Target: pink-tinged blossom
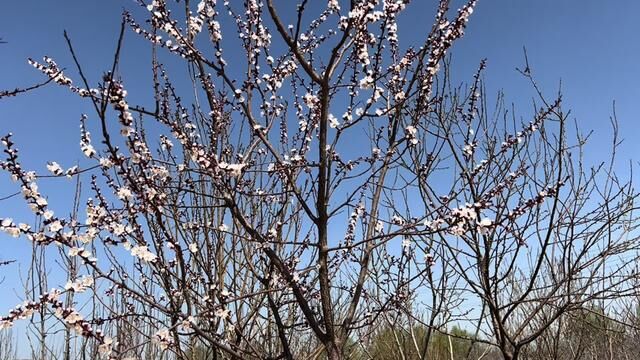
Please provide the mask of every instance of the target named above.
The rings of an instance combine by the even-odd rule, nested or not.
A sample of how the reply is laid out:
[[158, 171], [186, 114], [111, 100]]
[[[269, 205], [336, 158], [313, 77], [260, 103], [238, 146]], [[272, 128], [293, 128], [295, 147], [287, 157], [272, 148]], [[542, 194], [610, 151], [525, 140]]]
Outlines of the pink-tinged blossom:
[[101, 344], [99, 345], [98, 346], [98, 352], [103, 355], [108, 355], [110, 354], [112, 350], [113, 340], [111, 337], [104, 337]]
[[168, 348], [173, 345], [173, 338], [169, 330], [170, 329], [165, 328], [156, 332], [153, 336], [153, 341], [158, 344], [161, 349], [164, 350]]
[[217, 308], [215, 312], [215, 316], [222, 319], [225, 319], [229, 318], [231, 312], [229, 309]]

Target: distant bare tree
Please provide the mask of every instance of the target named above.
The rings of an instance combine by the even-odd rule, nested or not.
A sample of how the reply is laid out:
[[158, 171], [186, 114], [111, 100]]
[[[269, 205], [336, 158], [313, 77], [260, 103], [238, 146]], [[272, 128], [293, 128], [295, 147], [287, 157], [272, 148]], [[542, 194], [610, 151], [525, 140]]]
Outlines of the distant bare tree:
[[0, 359], [17, 359], [17, 348], [15, 344], [15, 338], [11, 330], [0, 332]]

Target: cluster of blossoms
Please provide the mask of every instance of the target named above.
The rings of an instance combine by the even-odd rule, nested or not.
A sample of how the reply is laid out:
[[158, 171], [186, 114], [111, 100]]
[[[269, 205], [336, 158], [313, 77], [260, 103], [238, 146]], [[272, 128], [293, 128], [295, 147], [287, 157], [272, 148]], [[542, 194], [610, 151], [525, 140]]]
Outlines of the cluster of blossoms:
[[[188, 122], [182, 125], [176, 121], [169, 121], [165, 119], [160, 119], [162, 123], [168, 126], [176, 139], [186, 148], [185, 153], [189, 154], [189, 158], [201, 168], [210, 172], [214, 175], [218, 176], [222, 174], [227, 174], [232, 177], [240, 177], [243, 171], [248, 164], [242, 162], [236, 163], [230, 163], [219, 159], [217, 154], [210, 152], [201, 144], [197, 141], [196, 126], [195, 124]], [[148, 165], [147, 167], [152, 169], [152, 176], [162, 181], [166, 181], [170, 179], [168, 170], [164, 167]], [[169, 149], [174, 146], [168, 138], [164, 137], [161, 140], [162, 145], [165, 149]], [[140, 143], [146, 153], [145, 160], [149, 160], [150, 154], [147, 146], [140, 141]]]
[[143, 28], [139, 24], [135, 22], [129, 13], [125, 13], [125, 19], [134, 32], [142, 36], [156, 45], [161, 46], [185, 58], [192, 55], [192, 51], [181, 46], [183, 38], [176, 29], [174, 24], [170, 21], [164, 21], [165, 15], [161, 9], [155, 9], [151, 7], [153, 18], [153, 23], [160, 24], [163, 26], [157, 26], [166, 32], [176, 37], [175, 43], [172, 39], [163, 40], [162, 36], [152, 34], [154, 33], [148, 31]]
[[192, 45], [195, 38], [202, 30], [206, 21], [210, 34], [211, 41], [218, 42], [223, 38], [220, 29], [220, 24], [214, 19], [217, 14], [215, 10], [216, 1], [210, 0], [203, 0], [198, 3], [197, 7], [196, 16], [190, 15], [186, 21], [186, 32], [181, 29], [176, 20], [172, 20], [170, 16], [170, 11], [167, 7], [166, 1], [162, 0], [155, 0], [146, 6], [151, 15], [151, 22], [154, 27], [161, 30], [166, 33], [167, 37], [163, 40], [163, 36], [153, 32], [147, 31], [134, 21], [129, 13], [125, 13], [125, 19], [136, 33], [141, 35], [151, 42], [168, 50], [184, 58], [197, 56], [197, 52]]
[[[111, 219], [105, 207], [95, 203], [93, 199], [89, 198], [86, 205], [86, 216], [85, 223], [87, 227], [86, 233], [90, 235], [89, 238], [90, 239], [94, 238], [98, 233], [103, 224], [109, 224]], [[86, 243], [88, 241], [82, 241]]]
[[345, 242], [345, 246], [350, 246], [355, 238], [355, 232], [357, 224], [358, 219], [362, 217], [365, 213], [365, 208], [363, 203], [359, 203], [354, 209], [350, 215], [347, 229], [346, 233], [344, 237]]
[[90, 257], [93, 254], [88, 250], [84, 249], [84, 247], [79, 247], [71, 246], [68, 251], [68, 255], [71, 257], [78, 256], [84, 258]]
[[107, 336], [99, 329], [94, 329], [90, 322], [86, 321], [78, 311], [70, 307], [66, 307], [60, 299], [62, 292], [58, 289], [53, 289], [50, 291], [40, 296], [37, 301], [27, 301], [17, 306], [4, 317], [0, 317], [0, 330], [11, 328], [16, 320], [28, 319], [35, 313], [42, 310], [49, 304], [53, 310], [55, 315], [60, 319], [70, 328], [82, 336], [87, 338], [91, 338], [97, 341], [99, 353], [108, 356], [110, 360], [117, 358], [113, 351], [113, 339]]
[[157, 257], [157, 256], [150, 251], [147, 246], [142, 245], [138, 245], [130, 248], [131, 255], [140, 259], [146, 262], [152, 262], [156, 261]]
[[[480, 89], [479, 91], [480, 83], [480, 76], [486, 67], [486, 59], [483, 59], [481, 62], [479, 67], [474, 75], [473, 81], [473, 85], [471, 87], [467, 110], [466, 113], [462, 114], [462, 119], [469, 125], [478, 111], [478, 101], [480, 98]], [[470, 133], [473, 129], [469, 129]]]
[[307, 92], [302, 98], [303, 101], [309, 110], [308, 118], [299, 108], [297, 112], [299, 120], [299, 129], [300, 133], [307, 134], [318, 126], [318, 117], [320, 113], [320, 100], [317, 94], [311, 92]]
[[198, 5], [198, 13], [201, 17], [204, 16], [208, 21], [208, 28], [210, 35], [210, 39], [214, 42], [220, 42], [222, 39], [222, 35], [220, 23], [217, 20], [213, 19], [216, 14], [215, 10], [213, 6], [214, 2], [202, 0]]
[[463, 153], [466, 159], [472, 158], [474, 154], [476, 148], [478, 144], [477, 145], [477, 141], [472, 141], [474, 142], [467, 143], [463, 148]]
[[218, 163], [218, 168], [225, 171], [231, 175], [233, 177], [237, 177], [241, 176], [243, 168], [247, 165], [242, 163], [230, 164], [223, 161], [222, 161]]
[[202, 31], [202, 27], [204, 23], [204, 19], [198, 13], [198, 16], [192, 16], [187, 20], [188, 24], [188, 35], [190, 39], [194, 38]]
[[236, 23], [242, 31], [238, 33], [239, 38], [246, 41], [245, 43], [250, 42], [254, 50], [248, 52], [248, 56], [252, 60], [265, 49], [268, 49], [271, 44], [272, 37], [270, 32], [263, 22], [263, 18], [261, 15], [263, 11], [262, 9], [264, 5], [263, 1], [253, 0], [246, 1], [246, 19], [243, 21], [236, 17]]
[[436, 17], [438, 20], [438, 31], [436, 35], [430, 38], [431, 42], [429, 57], [426, 64], [424, 77], [422, 81], [421, 89], [425, 94], [424, 99], [427, 100], [431, 97], [431, 91], [435, 75], [438, 71], [440, 62], [445, 56], [447, 51], [455, 41], [463, 36], [466, 25], [473, 11], [476, 4], [476, 0], [471, 0], [459, 10], [457, 16], [452, 22], [447, 21], [445, 15], [447, 10], [446, 5], [446, 1], [439, 9]]
[[383, 17], [383, 13], [380, 11], [374, 11], [376, 2], [368, 1], [362, 6], [357, 7], [349, 12], [347, 17], [341, 17], [341, 29], [346, 30], [352, 23], [356, 30], [354, 41], [358, 59], [363, 68], [371, 64], [370, 57], [368, 50], [369, 43], [375, 44], [376, 40], [375, 36], [370, 36], [374, 34], [369, 33], [367, 28], [370, 23], [374, 23], [378, 21]]
[[[500, 149], [494, 156], [495, 157], [502, 155], [522, 142], [526, 137], [530, 136], [539, 129], [542, 124], [560, 105], [560, 101], [559, 99], [549, 106], [549, 107], [541, 109], [536, 115], [534, 119], [520, 131], [518, 131], [515, 135], [511, 134], [502, 142]], [[476, 165], [471, 173], [471, 176], [475, 176], [486, 168], [489, 163], [489, 160], [483, 160]]]
[[63, 169], [58, 163], [54, 161], [47, 164], [47, 167], [48, 171], [52, 173], [52, 175], [56, 176], [60, 176], [65, 175], [69, 178], [73, 177], [74, 174], [75, 176], [78, 172], [78, 166], [74, 166], [66, 170]]
[[58, 163], [54, 161], [47, 164], [47, 169], [55, 176], [60, 176], [64, 174], [64, 170], [62, 168]]
[[479, 215], [483, 209], [487, 209], [491, 206], [491, 201], [481, 201], [472, 204], [467, 203], [463, 206], [451, 209], [445, 216], [437, 218], [433, 220], [425, 219], [424, 224], [430, 231], [439, 231], [443, 225], [447, 225], [446, 230], [449, 234], [457, 236], [463, 236], [469, 229], [474, 228], [481, 233], [486, 233], [492, 229], [495, 225], [494, 221], [486, 217], [480, 220]]
[[63, 71], [59, 68], [57, 64], [54, 60], [50, 58], [45, 56], [43, 59], [46, 64], [41, 64], [32, 59], [28, 59], [29, 64], [42, 72], [47, 76], [57, 83], [64, 86], [72, 87], [72, 80], [64, 75]]
[[336, 128], [341, 125], [340, 124], [336, 117], [332, 114], [329, 114], [328, 116], [329, 124], [331, 128]]
[[[75, 236], [72, 232], [62, 232], [67, 222], [65, 219], [61, 219], [55, 216], [53, 211], [48, 208], [48, 201], [39, 191], [38, 185], [35, 183], [36, 176], [35, 172], [28, 172], [23, 170], [18, 160], [18, 152], [11, 139], [11, 134], [3, 137], [1, 141], [5, 148], [4, 152], [7, 156], [7, 160], [0, 163], [0, 168], [9, 172], [14, 180], [20, 183], [23, 197], [26, 200], [34, 214], [42, 216], [44, 227], [39, 231], [32, 231], [28, 225], [24, 224], [14, 224], [12, 219], [6, 219], [2, 220], [2, 230], [15, 237], [24, 234], [32, 241], [43, 244], [54, 242], [61, 244], [66, 244], [71, 242]], [[69, 174], [74, 173], [78, 170], [73, 168], [68, 171]], [[53, 170], [56, 170], [56, 166], [53, 166]]]
[[521, 143], [524, 139], [524, 137], [529, 135], [534, 132], [538, 130], [541, 124], [555, 107], [554, 105], [546, 110], [540, 112], [535, 120], [529, 123], [529, 125], [523, 130], [518, 132], [514, 135], [509, 135], [501, 145], [501, 149], [502, 151], [512, 147], [517, 144]]
[[366, 77], [365, 75], [359, 82], [359, 85], [361, 89], [366, 89], [373, 88], [375, 83], [375, 80], [373, 76], [373, 72], [369, 69], [366, 73]]
[[[202, 299], [203, 303], [199, 313], [198, 318], [204, 317], [204, 318], [220, 320], [224, 322], [228, 326], [233, 327], [231, 319], [232, 311], [228, 309], [226, 304], [231, 301], [232, 293], [225, 288], [221, 289], [215, 285], [209, 285], [206, 294]], [[183, 323], [183, 328], [186, 321], [189, 323], [188, 327], [192, 328], [195, 323], [195, 318], [192, 316], [188, 316]]]
[[83, 97], [94, 97], [98, 95], [99, 91], [95, 89], [88, 89], [81, 88], [74, 86], [71, 79], [64, 75], [63, 71], [59, 68], [57, 64], [54, 60], [50, 58], [45, 56], [43, 59], [45, 64], [38, 63], [38, 62], [32, 59], [28, 59], [29, 64], [39, 70], [48, 77], [56, 83], [63, 86], [68, 87], [72, 91]]
[[124, 136], [129, 136], [134, 133], [133, 126], [133, 115], [129, 110], [129, 106], [126, 100], [127, 92], [119, 81], [113, 81], [109, 82], [110, 78], [106, 78], [109, 85], [108, 88], [109, 90], [108, 99], [118, 113], [119, 120], [122, 126], [121, 133]]
[[[505, 189], [509, 188], [519, 177], [526, 173], [526, 168], [521, 168], [516, 171], [511, 173], [502, 181], [481, 196], [481, 201], [472, 204], [468, 203], [461, 207], [452, 209], [446, 216], [438, 218], [434, 220], [425, 220], [424, 225], [432, 231], [439, 231], [442, 225], [448, 225], [446, 231], [451, 234], [457, 236], [461, 236], [473, 226], [476, 230], [482, 234], [487, 234], [501, 222], [487, 217], [480, 219], [479, 215], [483, 209], [488, 209], [492, 203], [492, 199]], [[567, 178], [553, 185], [547, 186], [534, 197], [522, 202], [515, 208], [508, 213], [506, 217], [509, 221], [515, 221], [517, 217], [521, 216], [534, 207], [538, 206], [544, 202], [546, 198], [556, 197], [560, 189], [564, 184]], [[449, 200], [445, 196], [445, 200]]]
[[546, 198], [552, 198], [557, 196], [560, 190], [560, 189], [568, 178], [563, 179], [565, 180], [561, 180], [554, 185], [547, 186], [542, 190], [533, 198], [528, 199], [509, 212], [507, 216], [511, 221], [518, 217], [526, 213], [530, 209], [543, 203]]
[[8, 157], [6, 161], [0, 163], [0, 168], [1, 168], [10, 172], [14, 181], [21, 181], [22, 193], [24, 197], [29, 203], [30, 208], [38, 215], [43, 214], [47, 208], [48, 202], [38, 191], [38, 187], [35, 181], [36, 176], [34, 172], [26, 172], [23, 170], [18, 162], [18, 150], [13, 147], [14, 144], [11, 139], [11, 134], [7, 135], [1, 141], [5, 148], [4, 151]]
[[527, 167], [521, 167], [515, 171], [511, 172], [507, 175], [505, 179], [499, 182], [492, 188], [488, 191], [483, 194], [482, 198], [485, 203], [491, 203], [492, 199], [504, 190], [510, 188], [514, 184], [517, 179], [526, 174]]
[[[97, 232], [91, 233], [93, 231], [90, 227], [85, 234], [76, 233], [76, 222], [56, 217], [53, 211], [48, 208], [48, 201], [40, 192], [38, 186], [35, 181], [36, 177], [35, 173], [24, 171], [18, 161], [18, 152], [14, 147], [9, 135], [2, 138], [2, 143], [5, 147], [4, 151], [8, 158], [0, 164], [1, 168], [10, 172], [13, 178], [21, 184], [22, 194], [34, 213], [41, 216], [44, 226], [37, 231], [33, 231], [29, 225], [23, 223], [15, 224], [12, 219], [1, 219], [0, 229], [15, 237], [22, 235], [35, 242], [41, 244], [57, 243], [69, 245], [77, 241], [86, 243], [95, 237]], [[47, 165], [49, 171], [56, 176], [64, 175], [73, 176], [79, 172], [76, 166], [64, 171], [59, 164], [52, 162]], [[97, 260], [88, 253], [83, 253], [82, 259], [92, 263]], [[70, 231], [63, 231], [68, 224]]]
[[262, 74], [261, 80], [265, 85], [267, 91], [272, 92], [277, 90], [281, 88], [283, 84], [284, 80], [288, 78], [294, 74], [298, 68], [297, 64], [294, 60], [290, 59], [285, 59], [272, 69], [273, 73], [271, 74]]
[[91, 158], [96, 155], [96, 151], [91, 142], [91, 135], [89, 131], [87, 131], [85, 125], [86, 115], [83, 115], [81, 119], [80, 130], [81, 128], [81, 135], [80, 148], [83, 153], [87, 158]]
[[193, 325], [196, 324], [197, 318], [191, 315], [190, 315], [181, 321], [181, 326], [184, 331], [189, 331], [193, 330]]
[[[77, 279], [74, 281], [69, 280], [66, 284], [65, 286], [65, 290], [72, 290], [73, 292], [80, 293], [85, 291], [94, 284], [94, 280], [93, 277], [88, 275]], [[82, 250], [85, 251], [87, 250]]]
[[383, 10], [384, 16], [386, 20], [386, 29], [388, 33], [387, 39], [392, 46], [396, 47], [398, 44], [398, 34], [397, 17], [399, 13], [405, 9], [407, 2], [404, 0], [385, 0], [383, 4]]
[[19, 237], [21, 233], [27, 233], [30, 229], [30, 225], [23, 223], [15, 224], [12, 218], [5, 218], [0, 220], [0, 230], [4, 232], [13, 237]]

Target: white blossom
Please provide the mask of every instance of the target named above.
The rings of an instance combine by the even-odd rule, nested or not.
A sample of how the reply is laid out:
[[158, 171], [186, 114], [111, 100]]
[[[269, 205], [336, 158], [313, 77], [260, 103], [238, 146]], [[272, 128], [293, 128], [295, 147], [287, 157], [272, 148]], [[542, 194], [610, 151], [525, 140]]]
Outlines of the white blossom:
[[157, 258], [157, 256], [149, 251], [147, 246], [135, 246], [131, 248], [131, 255], [139, 258], [144, 261], [151, 262], [155, 261]]
[[220, 162], [218, 165], [219, 168], [228, 172], [231, 176], [235, 177], [239, 177], [242, 173], [242, 169], [247, 165], [245, 164], [240, 163], [234, 164], [229, 164], [225, 162]]
[[109, 168], [113, 166], [113, 162], [108, 158], [100, 158], [99, 163], [101, 167], [105, 168]]
[[376, 222], [375, 229], [374, 229], [376, 233], [381, 233], [383, 231], [384, 227], [384, 225], [382, 221], [378, 220]]
[[94, 279], [90, 276], [85, 276], [73, 281], [70, 280], [66, 283], [65, 288], [67, 290], [72, 290], [72, 291], [80, 293], [86, 291], [86, 289], [90, 287], [94, 284]]
[[306, 93], [303, 98], [304, 102], [309, 108], [309, 109], [313, 109], [317, 104], [319, 101], [318, 97], [315, 95], [310, 93]]
[[162, 350], [166, 349], [173, 344], [173, 339], [170, 333], [169, 329], [165, 328], [156, 332], [153, 337], [153, 341], [159, 345]]
[[81, 150], [85, 156], [89, 158], [93, 157], [96, 153], [96, 151], [94, 147], [91, 144], [87, 143], [81, 143]]
[[410, 125], [406, 127], [405, 128], [405, 137], [410, 143], [410, 145], [414, 146], [418, 144], [418, 140], [416, 136], [417, 134], [417, 130], [414, 126]]
[[333, 128], [337, 128], [340, 124], [336, 117], [332, 114], [330, 114], [328, 115], [329, 123], [330, 127]]
[[118, 189], [117, 194], [118, 198], [119, 198], [122, 200], [126, 200], [128, 201], [132, 199], [133, 198], [133, 194], [131, 190], [129, 188], [125, 187], [122, 187]]
[[63, 173], [64, 172], [61, 166], [56, 162], [51, 162], [47, 164], [47, 168], [49, 172], [50, 172], [55, 176], [61, 176]]
[[49, 225], [49, 230], [52, 232], [57, 232], [64, 228], [60, 221], [56, 220]]
[[101, 344], [98, 347], [98, 351], [100, 354], [107, 355], [111, 353], [113, 340], [111, 337], [104, 337]]
[[68, 255], [72, 257], [79, 255], [85, 249], [82, 247], [71, 247], [68, 252]]
[[218, 308], [215, 312], [215, 316], [220, 318], [225, 319], [229, 317], [230, 315], [230, 310], [228, 309]]

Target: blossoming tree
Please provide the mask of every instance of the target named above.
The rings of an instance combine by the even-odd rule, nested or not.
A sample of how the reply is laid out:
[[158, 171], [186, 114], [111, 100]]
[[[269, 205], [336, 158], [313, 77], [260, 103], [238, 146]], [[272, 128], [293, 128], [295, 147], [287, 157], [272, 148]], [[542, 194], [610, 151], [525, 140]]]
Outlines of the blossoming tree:
[[[524, 124], [510, 119], [501, 107], [490, 111], [480, 80], [484, 61], [467, 90], [451, 87], [444, 61], [448, 50], [462, 34], [477, 2], [472, 0], [453, 12], [447, 0], [440, 1], [422, 43], [404, 45], [398, 35], [398, 16], [412, 5], [403, 0], [301, 1], [292, 11], [289, 3], [271, 0], [175, 2], [159, 0], [140, 4], [148, 11], [146, 21], [125, 12], [113, 65], [98, 84], [90, 84], [68, 38], [78, 76], [66, 74], [51, 57], [29, 62], [47, 78], [94, 105], [95, 114], [81, 114], [80, 149], [94, 166], [66, 168], [51, 160], [47, 167], [51, 177], [81, 177], [90, 189], [84, 210], [65, 217], [51, 207], [37, 184], [41, 173], [24, 169], [10, 133], [2, 138], [5, 158], [0, 165], [16, 181], [38, 221], [36, 227], [8, 216], [0, 219], [1, 228], [11, 236], [29, 239], [37, 247], [59, 246], [61, 262], [68, 265], [68, 282], [35, 295], [0, 319], [0, 328], [10, 328], [16, 321], [36, 316], [65, 325], [67, 338], [80, 337], [86, 346], [65, 348], [67, 358], [84, 354], [112, 359], [165, 358], [192, 359], [368, 358], [369, 344], [381, 330], [391, 327], [411, 340], [412, 354], [428, 360], [434, 333], [447, 335], [454, 324], [471, 330], [474, 347], [512, 360], [561, 317], [588, 302], [631, 293], [634, 271], [626, 257], [638, 247], [632, 220], [636, 194], [610, 172], [585, 171], [573, 156], [583, 146], [570, 147], [560, 98], [549, 101], [540, 92], [535, 114]], [[126, 82], [117, 71], [127, 32], [146, 39], [153, 50], [153, 103], [132, 104]], [[163, 58], [187, 63], [193, 92], [182, 94]], [[77, 307], [80, 301], [92, 304], [90, 313]]]

